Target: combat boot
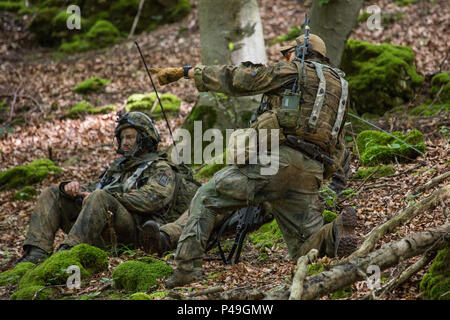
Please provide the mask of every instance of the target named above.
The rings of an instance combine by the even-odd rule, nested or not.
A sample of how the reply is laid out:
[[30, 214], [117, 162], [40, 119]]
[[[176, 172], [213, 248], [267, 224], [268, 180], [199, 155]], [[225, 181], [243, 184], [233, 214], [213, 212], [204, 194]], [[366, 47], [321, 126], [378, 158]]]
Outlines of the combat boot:
[[169, 289], [186, 285], [187, 284], [201, 280], [202, 274], [201, 276], [201, 271], [187, 271], [176, 269], [178, 270], [175, 270], [172, 276], [168, 278], [165, 282], [166, 287]]
[[161, 232], [158, 225], [155, 221], [149, 220], [143, 224], [142, 228], [141, 237], [140, 241], [144, 251], [147, 253], [156, 253], [160, 255], [169, 250], [170, 244], [170, 240], [167, 234], [163, 232]]
[[18, 264], [24, 262], [31, 262], [35, 264], [37, 264], [41, 262], [46, 259], [49, 255], [46, 251], [38, 247], [31, 245], [30, 245], [25, 249], [26, 251], [24, 254], [16, 264]]
[[337, 257], [341, 257], [349, 255], [357, 249], [358, 243], [358, 239], [355, 233], [355, 228], [357, 224], [357, 219], [356, 210], [352, 207], [347, 206], [343, 209], [341, 213], [334, 222], [333, 229], [335, 240], [335, 254]]

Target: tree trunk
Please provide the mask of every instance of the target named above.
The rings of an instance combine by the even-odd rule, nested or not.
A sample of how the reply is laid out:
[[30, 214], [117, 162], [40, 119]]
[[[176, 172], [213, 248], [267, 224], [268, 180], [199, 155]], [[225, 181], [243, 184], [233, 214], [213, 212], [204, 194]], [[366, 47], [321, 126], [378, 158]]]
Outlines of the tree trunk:
[[326, 45], [328, 58], [330, 58], [331, 63], [338, 67], [339, 67], [341, 59], [348, 37], [355, 26], [359, 12], [364, 3], [364, 0], [333, 0], [326, 4], [319, 5], [319, 0], [313, 0], [310, 16], [310, 21], [311, 33], [315, 34], [322, 38]]
[[[250, 61], [254, 63], [265, 63], [267, 59], [265, 51], [263, 32], [257, 0], [231, 0], [227, 1], [217, 0], [199, 0], [198, 8], [202, 61], [204, 65], [221, 64], [233, 64], [237, 65], [244, 61]], [[252, 112], [257, 108], [261, 96], [243, 97], [226, 97], [209, 92], [199, 93], [199, 99], [182, 127], [191, 130], [193, 121], [203, 121], [203, 131], [210, 128], [216, 128], [221, 130], [247, 127]]]

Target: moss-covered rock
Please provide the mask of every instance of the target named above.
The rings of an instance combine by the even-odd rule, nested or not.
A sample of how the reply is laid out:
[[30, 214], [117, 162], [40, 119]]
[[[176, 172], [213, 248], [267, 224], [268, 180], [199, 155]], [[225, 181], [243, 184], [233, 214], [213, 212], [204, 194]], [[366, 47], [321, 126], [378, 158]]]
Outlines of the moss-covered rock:
[[116, 110], [116, 106], [114, 105], [106, 105], [99, 108], [95, 108], [90, 104], [85, 101], [81, 101], [83, 102], [78, 103], [71, 108], [70, 110], [66, 115], [66, 117], [70, 118], [75, 119], [80, 117], [80, 115], [87, 114], [106, 114]]
[[384, 114], [388, 110], [405, 102], [411, 99], [413, 95], [423, 82], [423, 77], [417, 74], [414, 64], [414, 53], [410, 47], [398, 46], [387, 44], [375, 45], [364, 41], [354, 40], [349, 40], [344, 51], [341, 64], [341, 68], [345, 71], [347, 80], [349, 81], [349, 91], [356, 108], [359, 114], [367, 112], [380, 115]]
[[9, 189], [17, 187], [24, 186], [43, 181], [48, 175], [52, 173], [57, 174], [62, 173], [62, 169], [54, 165], [52, 161], [48, 159], [38, 159], [24, 166], [18, 166], [7, 170], [0, 173], [0, 189]]
[[[395, 174], [395, 169], [393, 166], [389, 165], [382, 165], [378, 170], [377, 169], [377, 167], [372, 167], [364, 169], [360, 169], [354, 174], [353, 178], [356, 179], [364, 179], [371, 175], [373, 176], [370, 179], [388, 176], [389, 175]], [[377, 170], [375, 174], [373, 174], [376, 170]]]
[[106, 20], [98, 20], [89, 30], [86, 34], [86, 38], [89, 42], [94, 43], [98, 47], [103, 47], [112, 45], [118, 43], [120, 40], [120, 33], [118, 29], [110, 22]]
[[338, 215], [334, 212], [329, 210], [324, 210], [322, 214], [324, 222], [324, 224], [330, 223], [336, 219]]
[[17, 284], [22, 277], [30, 270], [36, 265], [30, 262], [24, 262], [16, 265], [13, 269], [5, 271], [1, 273], [0, 274], [0, 286], [13, 285]]
[[422, 278], [420, 285], [420, 289], [423, 293], [423, 295], [426, 299], [439, 300], [450, 300], [450, 251], [449, 247], [439, 251], [433, 263], [430, 268], [428, 273]]
[[158, 279], [170, 276], [173, 273], [173, 269], [165, 263], [156, 259], [150, 258], [147, 262], [135, 261], [126, 261], [119, 265], [113, 272], [112, 277], [114, 282], [114, 286], [118, 289], [123, 289], [128, 292], [136, 292], [141, 291], [146, 292], [156, 290], [158, 287]]
[[[36, 16], [29, 29], [35, 33], [39, 42], [43, 45], [51, 46], [60, 45], [62, 40], [66, 42], [59, 48], [66, 52], [76, 52], [99, 48], [117, 43], [122, 36], [127, 36], [130, 31], [139, 6], [140, 0], [123, 0], [115, 1], [93, 0], [86, 1], [82, 0], [72, 0], [70, 4], [79, 6], [81, 13], [81, 29], [68, 30], [65, 25], [68, 18], [72, 15], [66, 12], [68, 5], [67, 1], [50, 0], [31, 2], [31, 8], [24, 8], [23, 2], [0, 2], [0, 7], [22, 14], [36, 11]], [[153, 0], [147, 0], [144, 4], [135, 32], [136, 34], [145, 30], [150, 31], [161, 25], [178, 21], [190, 12], [191, 6], [188, 0], [173, 0], [169, 1]]]
[[14, 197], [15, 200], [28, 200], [33, 199], [37, 194], [37, 190], [30, 186], [25, 186], [25, 187], [16, 192], [13, 197]]
[[[419, 153], [410, 147], [383, 132], [368, 130], [359, 133], [356, 139], [361, 158], [361, 164], [364, 166], [375, 166], [381, 163], [388, 163], [392, 162], [396, 159], [399, 161], [408, 161], [409, 159], [413, 159], [419, 155]], [[392, 135], [398, 138], [422, 152], [425, 151], [424, 135], [418, 130], [412, 130], [409, 134], [405, 135], [399, 132], [393, 132]]]
[[31, 292], [35, 292], [46, 286], [61, 284], [65, 284], [70, 274], [66, 272], [67, 268], [74, 265], [79, 267], [81, 279], [86, 278], [96, 273], [107, 270], [108, 266], [108, 256], [103, 250], [86, 244], [81, 244], [74, 247], [70, 250], [56, 252], [41, 264], [26, 273], [20, 280], [18, 284], [18, 290], [9, 299], [26, 299], [30, 297]]
[[[139, 111], [147, 113], [149, 114], [156, 102], [155, 108], [151, 114], [152, 118], [156, 120], [162, 119], [163, 117], [160, 105], [157, 101], [156, 92], [145, 94], [134, 94], [128, 97], [127, 102], [125, 107], [128, 112], [135, 111]], [[181, 103], [181, 99], [169, 93], [164, 93], [163, 95], [159, 94], [159, 97], [163, 106], [165, 112], [168, 117], [175, 116], [179, 112]]]
[[12, 1], [0, 1], [0, 11], [5, 11], [18, 13], [23, 7], [24, 9], [24, 5], [22, 1], [18, 2]]
[[76, 86], [73, 90], [74, 92], [82, 94], [88, 94], [94, 92], [102, 91], [110, 81], [109, 79], [105, 79], [97, 77], [92, 77], [88, 79], [83, 81]]

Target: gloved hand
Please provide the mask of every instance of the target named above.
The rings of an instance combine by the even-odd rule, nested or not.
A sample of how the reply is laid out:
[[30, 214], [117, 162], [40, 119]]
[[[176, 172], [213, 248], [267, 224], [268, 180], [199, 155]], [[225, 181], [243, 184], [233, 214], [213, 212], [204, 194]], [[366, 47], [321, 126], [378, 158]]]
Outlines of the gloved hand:
[[157, 75], [157, 77], [160, 85], [165, 85], [169, 83], [174, 82], [178, 80], [183, 77], [184, 73], [184, 71], [182, 67], [178, 68], [149, 68], [150, 72], [158, 74]]

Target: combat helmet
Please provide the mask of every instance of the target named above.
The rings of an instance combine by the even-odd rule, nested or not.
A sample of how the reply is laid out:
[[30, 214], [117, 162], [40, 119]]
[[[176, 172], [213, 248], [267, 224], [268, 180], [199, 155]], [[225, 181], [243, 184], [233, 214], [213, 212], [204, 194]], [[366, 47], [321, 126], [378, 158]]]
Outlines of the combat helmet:
[[118, 142], [118, 149], [117, 151], [120, 155], [125, 153], [120, 149], [121, 143], [120, 132], [124, 129], [132, 127], [138, 131], [137, 142], [136, 140], [137, 147], [130, 156], [135, 156], [140, 153], [145, 152], [149, 152], [156, 151], [158, 144], [161, 140], [160, 136], [156, 128], [155, 128], [153, 120], [149, 116], [142, 112], [133, 111], [133, 112], [126, 113], [120, 116], [116, 121], [118, 123], [115, 129], [115, 137]]
[[[320, 54], [324, 57], [326, 57], [326, 46], [323, 40], [318, 36], [313, 34], [309, 34], [309, 48], [315, 51]], [[293, 49], [300, 44], [302, 46], [305, 36], [301, 35], [298, 37], [293, 41], [292, 41], [287, 45], [280, 48], [279, 50], [283, 55], [287, 52]]]

